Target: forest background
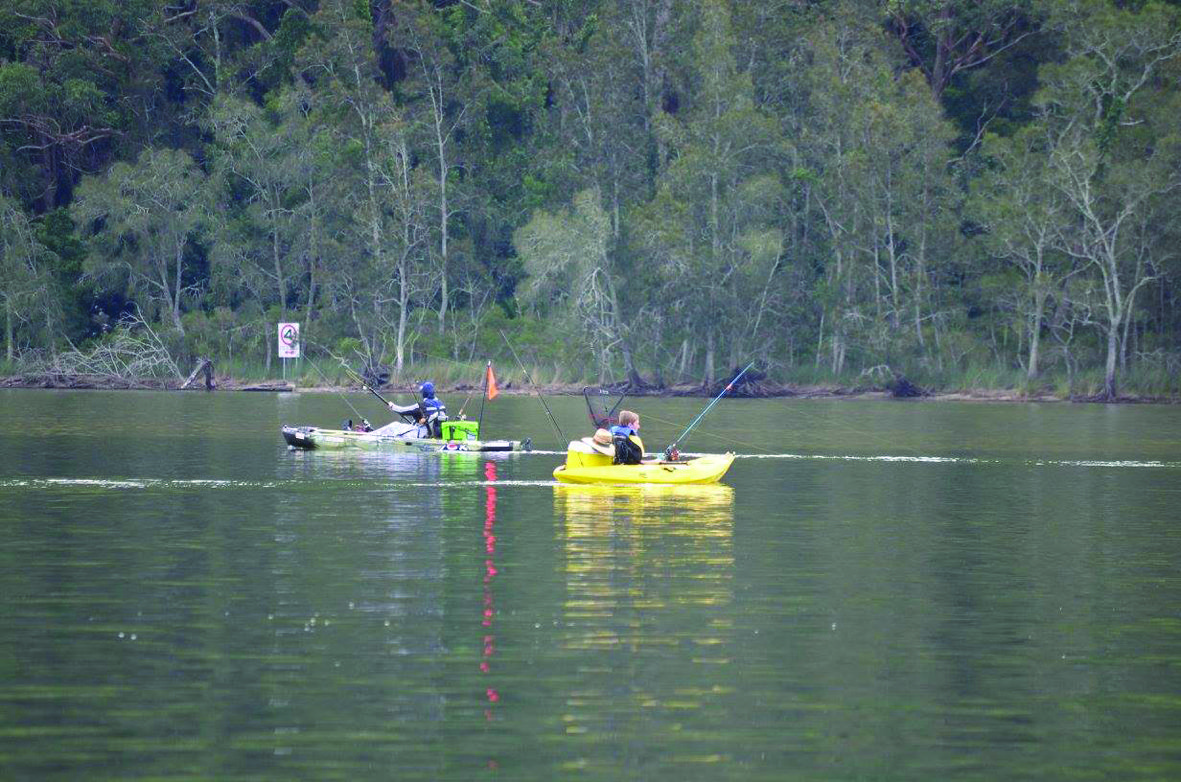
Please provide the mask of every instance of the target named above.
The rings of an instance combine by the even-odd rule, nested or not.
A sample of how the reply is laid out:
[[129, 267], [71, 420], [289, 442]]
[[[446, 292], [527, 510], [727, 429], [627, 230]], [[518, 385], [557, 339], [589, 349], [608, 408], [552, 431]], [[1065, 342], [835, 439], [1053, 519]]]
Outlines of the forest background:
[[78, 372], [182, 376], [201, 355], [240, 377], [275, 376], [275, 324], [299, 320], [309, 352], [408, 381], [432, 374], [476, 380], [486, 359], [508, 359], [502, 330], [542, 381], [710, 385], [750, 359], [771, 381], [863, 385], [902, 375], [934, 389], [997, 388], [1071, 396], [1180, 395], [1181, 14], [1176, 3], [1097, 0], [455, 0], [0, 0], [0, 374]]

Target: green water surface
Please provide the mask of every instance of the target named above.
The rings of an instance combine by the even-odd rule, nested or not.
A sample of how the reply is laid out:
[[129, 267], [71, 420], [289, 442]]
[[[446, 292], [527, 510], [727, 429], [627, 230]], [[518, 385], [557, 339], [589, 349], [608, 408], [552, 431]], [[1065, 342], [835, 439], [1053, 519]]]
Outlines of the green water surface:
[[[484, 414], [489, 437], [531, 437], [544, 453], [495, 455], [288, 451], [278, 433], [281, 422], [332, 425], [354, 415], [336, 395], [0, 391], [0, 780], [642, 780], [1181, 779], [1181, 409], [1170, 406], [1040, 405], [791, 400], [721, 402], [685, 450], [740, 453], [722, 485], [705, 487], [566, 488], [552, 481], [561, 443], [536, 399], [501, 395]], [[631, 400], [650, 451], [663, 447], [702, 406], [702, 400]], [[549, 399], [566, 436], [590, 434], [580, 398]], [[381, 408], [359, 393], [349, 400], [378, 424]]]

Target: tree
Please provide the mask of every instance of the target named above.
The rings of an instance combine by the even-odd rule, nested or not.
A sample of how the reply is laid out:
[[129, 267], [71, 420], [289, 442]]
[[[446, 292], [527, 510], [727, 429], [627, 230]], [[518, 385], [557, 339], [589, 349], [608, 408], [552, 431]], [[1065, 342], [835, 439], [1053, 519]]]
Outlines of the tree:
[[14, 56], [0, 63], [0, 125], [7, 140], [29, 167], [25, 196], [37, 203], [40, 211], [69, 203], [77, 177], [103, 167], [127, 140], [150, 124], [136, 121], [139, 111], [151, 111], [157, 102], [158, 52], [139, 38], [144, 22], [159, 13], [159, 4], [144, 0], [95, 0], [83, 3], [40, 0], [10, 0], [0, 7], [0, 31]]
[[130, 291], [158, 304], [171, 318], [174, 326], [183, 334], [181, 318], [182, 300], [195, 289], [193, 280], [186, 278], [188, 255], [194, 241], [209, 221], [208, 194], [205, 177], [186, 152], [166, 149], [146, 149], [135, 164], [117, 163], [105, 176], [88, 178], [80, 185], [71, 211], [75, 219], [86, 227], [91, 240], [91, 255], [87, 262], [87, 273], [101, 281], [124, 281]]
[[555, 213], [537, 212], [529, 222], [514, 233], [514, 243], [530, 277], [522, 295], [523, 300], [541, 313], [574, 318], [577, 326], [567, 330], [573, 340], [587, 344], [597, 363], [600, 383], [607, 378], [613, 364], [612, 351], [622, 342], [618, 292], [608, 252], [612, 234], [610, 219], [600, 203], [601, 195], [595, 188], [577, 193], [571, 209]]
[[439, 283], [438, 332], [444, 334], [451, 295], [449, 290], [451, 219], [456, 212], [453, 175], [457, 133], [465, 123], [470, 105], [477, 100], [467, 69], [471, 65], [456, 57], [452, 49], [463, 45], [463, 30], [462, 17], [447, 16], [434, 7], [421, 1], [405, 5], [396, 16], [397, 24], [389, 27], [389, 35], [403, 45], [410, 55], [413, 76], [403, 88], [417, 93], [416, 99], [425, 103], [421, 122], [425, 127], [431, 156], [435, 165], [435, 200], [437, 215], [437, 251], [436, 262]]
[[[31, 219], [11, 200], [0, 195], [0, 299], [4, 309], [5, 359], [11, 364], [15, 356], [17, 323], [28, 321], [38, 308], [45, 314], [47, 330], [51, 332], [55, 303], [49, 293], [49, 277], [46, 267], [57, 257], [37, 240]], [[48, 334], [47, 339], [52, 345], [52, 334]]]
[[887, 27], [900, 42], [912, 65], [922, 71], [936, 99], [940, 99], [954, 77], [961, 72], [982, 66], [1032, 34], [1036, 28], [1032, 16], [1033, 4], [1028, 0], [886, 0]]
[[225, 212], [225, 230], [216, 246], [216, 255], [232, 272], [238, 284], [258, 292], [269, 287], [274, 293], [268, 298], [284, 310], [291, 302], [290, 288], [293, 276], [304, 270], [288, 262], [302, 226], [295, 222], [295, 205], [302, 177], [295, 158], [303, 147], [299, 129], [287, 124], [274, 124], [252, 103], [223, 96], [215, 101], [206, 124], [216, 140], [214, 170], [226, 180], [228, 190], [233, 196]]
[[1017, 267], [1023, 275], [1024, 290], [1020, 292], [1025, 305], [1021, 309], [1029, 341], [1027, 377], [1031, 382], [1039, 375], [1042, 332], [1046, 324], [1046, 309], [1048, 300], [1078, 268], [1059, 249], [1059, 235], [1067, 228], [1068, 206], [1060, 190], [1053, 186], [1048, 166], [1049, 157], [1043, 145], [1044, 137], [1034, 128], [1023, 130], [1010, 139], [991, 135], [985, 139], [982, 153], [990, 165], [974, 186], [973, 208], [986, 232], [986, 243], [992, 253]]
[[[1123, 332], [1137, 293], [1157, 276], [1162, 249], [1154, 242], [1153, 224], [1164, 219], [1165, 196], [1181, 187], [1181, 142], [1174, 122], [1165, 133], [1155, 114], [1163, 103], [1154, 77], [1165, 64], [1181, 56], [1181, 35], [1177, 10], [1151, 2], [1138, 12], [1118, 9], [1105, 0], [1072, 0], [1059, 9], [1065, 36], [1066, 62], [1043, 66], [1040, 76], [1044, 86], [1034, 101], [1040, 110], [1036, 130], [1044, 135], [1050, 180], [1067, 204], [1070, 215], [1057, 239], [1060, 250], [1098, 273], [1102, 281], [1107, 348], [1103, 396], [1116, 398], [1116, 370]], [[1158, 133], [1143, 132], [1156, 126]]]
[[311, 42], [301, 51], [300, 64], [314, 85], [317, 116], [331, 123], [338, 147], [334, 193], [342, 207], [344, 236], [351, 262], [332, 270], [331, 286], [347, 310], [364, 349], [366, 363], [374, 367], [384, 359], [387, 327], [394, 327], [395, 372], [401, 374], [410, 342], [409, 317], [419, 291], [426, 227], [422, 211], [422, 184], [415, 172], [406, 127], [391, 98], [377, 82], [378, 69], [372, 45], [372, 20], [353, 3], [336, 0], [324, 3], [313, 19], [323, 38]]
[[[718, 0], [703, 0], [700, 5], [701, 25], [693, 41], [697, 99], [680, 120], [666, 129], [673, 160], [661, 179], [658, 199], [683, 202], [681, 207], [669, 202], [667, 213], [681, 217], [679, 228], [689, 236], [688, 252], [669, 255], [689, 263], [684, 270], [686, 287], [675, 301], [682, 314], [682, 333], [688, 344], [704, 339], [703, 383], [714, 383], [719, 342], [727, 335], [740, 335], [737, 323], [745, 321], [747, 303], [739, 291], [738, 283], [756, 257], [765, 260], [766, 254], [748, 252], [756, 244], [746, 239], [771, 229], [757, 207], [768, 199], [767, 190], [781, 187], [777, 179], [760, 177], [760, 170], [776, 159], [776, 135], [773, 121], [755, 105], [750, 75], [739, 70], [734, 54], [734, 39], [727, 6]], [[731, 360], [745, 351], [739, 340], [728, 340]]]
[[899, 348], [927, 351], [924, 323], [934, 321], [933, 333], [939, 337], [934, 305], [932, 274], [936, 259], [948, 256], [955, 234], [955, 198], [949, 175], [952, 132], [934, 99], [914, 69], [896, 74], [881, 32], [845, 18], [841, 23], [823, 25], [813, 34], [799, 79], [804, 102], [793, 121], [798, 130], [801, 152], [796, 176], [809, 182], [809, 202], [815, 205], [823, 244], [818, 262], [824, 273], [817, 290], [820, 306], [817, 363], [826, 340], [832, 372], [843, 371], [851, 348], [861, 347], [877, 363], [894, 361]]

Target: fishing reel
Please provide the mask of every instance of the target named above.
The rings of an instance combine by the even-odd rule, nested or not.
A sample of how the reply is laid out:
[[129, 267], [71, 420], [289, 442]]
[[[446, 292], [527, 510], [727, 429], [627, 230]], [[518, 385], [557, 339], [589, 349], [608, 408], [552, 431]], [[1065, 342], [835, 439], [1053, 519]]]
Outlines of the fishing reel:
[[671, 445], [663, 451], [663, 461], [678, 461], [680, 458], [680, 452], [675, 445]]

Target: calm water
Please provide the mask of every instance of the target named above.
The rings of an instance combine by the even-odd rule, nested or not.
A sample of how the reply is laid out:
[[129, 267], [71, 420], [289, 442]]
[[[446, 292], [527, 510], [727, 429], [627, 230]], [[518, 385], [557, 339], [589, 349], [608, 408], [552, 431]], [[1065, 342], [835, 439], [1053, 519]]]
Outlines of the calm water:
[[[724, 401], [688, 450], [740, 452], [723, 486], [695, 488], [568, 488], [551, 482], [558, 454], [448, 455], [289, 452], [277, 432], [280, 422], [332, 425], [352, 415], [337, 396], [0, 391], [0, 779], [503, 780], [1181, 779], [1181, 408], [825, 401]], [[485, 424], [490, 436], [532, 436], [541, 449], [559, 445], [536, 399], [501, 397], [489, 404]], [[699, 408], [702, 400], [636, 400], [649, 450], [658, 450]], [[588, 434], [580, 398], [550, 400], [566, 434]], [[377, 423], [380, 408], [356, 394], [351, 400]]]

